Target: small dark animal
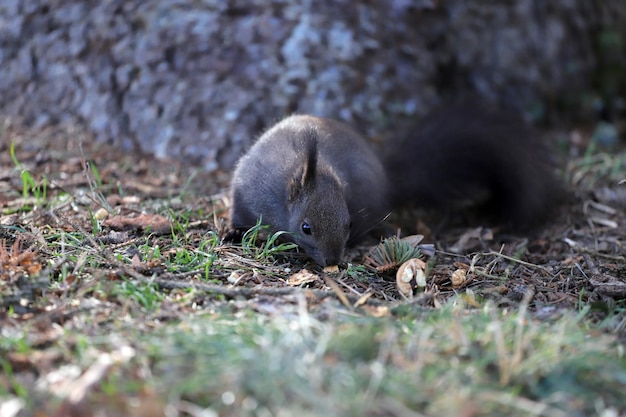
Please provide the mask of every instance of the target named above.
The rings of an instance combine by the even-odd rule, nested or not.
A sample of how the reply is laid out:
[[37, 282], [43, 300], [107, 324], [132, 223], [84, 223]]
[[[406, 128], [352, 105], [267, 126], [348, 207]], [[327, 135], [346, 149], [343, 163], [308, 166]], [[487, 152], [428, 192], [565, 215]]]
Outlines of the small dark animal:
[[356, 241], [385, 218], [390, 209], [405, 206], [444, 208], [472, 203], [479, 204], [505, 225], [520, 229], [536, 224], [545, 218], [560, 188], [555, 178], [551, 154], [516, 114], [488, 106], [477, 100], [465, 100], [433, 113], [408, 137], [392, 139], [386, 146], [387, 156], [380, 159], [363, 138], [346, 124], [334, 120], [302, 115], [290, 116], [270, 128], [238, 162], [232, 182], [231, 230], [244, 230], [255, 225], [259, 218], [274, 231], [281, 230], [321, 266], [334, 265], [341, 261], [345, 246]]
[[323, 266], [337, 264], [341, 260], [346, 244], [357, 239], [383, 219], [388, 211], [388, 184], [382, 163], [364, 139], [345, 123], [311, 116], [298, 115], [288, 117], [269, 129], [238, 162], [232, 182], [231, 229], [245, 229], [254, 226], [260, 216], [263, 223], [271, 226], [272, 231], [288, 231], [287, 237], [305, 251], [314, 261]]

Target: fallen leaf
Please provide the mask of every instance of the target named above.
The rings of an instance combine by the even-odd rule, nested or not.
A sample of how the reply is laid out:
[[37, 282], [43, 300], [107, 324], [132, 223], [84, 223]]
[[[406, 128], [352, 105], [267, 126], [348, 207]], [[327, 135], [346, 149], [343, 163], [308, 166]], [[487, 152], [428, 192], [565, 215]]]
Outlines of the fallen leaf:
[[296, 273], [291, 275], [287, 280], [287, 284], [291, 286], [301, 286], [310, 283], [314, 282], [319, 279], [319, 276], [306, 269], [302, 269], [302, 270]]
[[127, 230], [139, 230], [161, 235], [171, 233], [171, 225], [168, 219], [160, 215], [142, 214], [136, 217], [121, 216], [115, 216], [103, 222], [103, 226], [108, 227], [114, 230], [122, 231]]

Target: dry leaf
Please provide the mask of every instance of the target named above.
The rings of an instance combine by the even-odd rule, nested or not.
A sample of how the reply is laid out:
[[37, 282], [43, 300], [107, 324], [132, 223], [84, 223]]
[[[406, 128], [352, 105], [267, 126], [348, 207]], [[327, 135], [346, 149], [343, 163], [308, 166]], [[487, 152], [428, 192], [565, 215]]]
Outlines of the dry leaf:
[[232, 271], [227, 278], [227, 281], [232, 284], [235, 285], [236, 285], [239, 280], [242, 276], [241, 271], [235, 270], [236, 271]]
[[319, 277], [319, 276], [306, 269], [304, 269], [292, 275], [287, 279], [287, 284], [291, 286], [301, 286], [308, 283], [315, 282]]
[[374, 306], [365, 304], [361, 306], [362, 308], [369, 316], [378, 318], [382, 317], [386, 317], [390, 315], [390, 310], [388, 306]]
[[25, 249], [21, 249], [23, 239], [19, 236], [8, 250], [6, 239], [0, 240], [0, 279], [7, 280], [25, 273], [32, 277], [36, 275], [41, 271], [42, 265], [36, 260], [36, 250], [32, 247]]
[[323, 270], [324, 273], [329, 273], [334, 274], [339, 272], [339, 268], [338, 265], [332, 265], [330, 266], [326, 266]]
[[123, 230], [136, 229], [160, 235], [171, 233], [171, 226], [169, 220], [163, 216], [147, 214], [142, 214], [136, 217], [115, 216], [103, 222], [103, 226], [109, 227], [115, 230]]
[[131, 264], [133, 267], [140, 268], [144, 267], [143, 263], [139, 255], [137, 254], [136, 254], [132, 257], [131, 262]]
[[493, 234], [492, 230], [488, 228], [479, 227], [477, 228], [467, 230], [449, 250], [454, 253], [459, 253], [466, 252], [470, 248], [476, 245], [480, 242], [489, 241], [493, 241]]

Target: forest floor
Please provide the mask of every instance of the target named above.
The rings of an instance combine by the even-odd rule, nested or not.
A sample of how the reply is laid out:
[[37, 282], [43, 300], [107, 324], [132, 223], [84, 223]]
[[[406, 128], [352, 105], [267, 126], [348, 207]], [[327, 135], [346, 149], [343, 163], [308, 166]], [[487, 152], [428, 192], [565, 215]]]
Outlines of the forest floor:
[[[398, 289], [393, 261], [376, 259], [376, 239], [350, 251], [337, 273], [326, 272], [261, 232], [236, 245], [220, 240], [226, 225], [228, 172], [209, 173], [96, 143], [76, 127], [27, 129], [4, 120], [0, 124], [0, 409], [0, 416], [319, 416], [626, 416], [626, 216], [625, 151], [600, 152], [585, 148], [585, 134], [563, 134], [569, 151], [562, 175], [569, 193], [554, 219], [530, 235], [512, 235], [491, 227], [439, 227], [429, 214], [401, 230], [422, 234], [424, 243], [434, 243], [434, 254], [424, 251], [426, 283], [405, 294]], [[415, 236], [405, 241], [389, 241], [386, 246], [416, 243]], [[399, 217], [389, 219], [390, 230], [398, 230]], [[571, 144], [570, 139], [583, 137], [582, 143]]]

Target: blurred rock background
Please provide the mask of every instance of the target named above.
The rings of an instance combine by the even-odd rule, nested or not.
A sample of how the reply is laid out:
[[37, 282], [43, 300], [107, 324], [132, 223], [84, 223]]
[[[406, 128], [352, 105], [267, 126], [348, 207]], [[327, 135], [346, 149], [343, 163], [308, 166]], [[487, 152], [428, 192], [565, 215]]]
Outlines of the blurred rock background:
[[1, 0], [0, 5], [0, 113], [33, 125], [80, 122], [98, 139], [120, 147], [184, 159], [210, 169], [231, 167], [237, 158], [264, 128], [293, 111], [343, 119], [374, 140], [382, 140], [390, 135], [405, 134], [410, 122], [445, 100], [467, 92], [475, 92], [502, 105], [519, 107], [531, 119], [541, 122], [593, 119], [600, 112], [606, 119], [622, 114], [626, 95], [626, 2], [613, 0], [517, 0], [513, 2], [449, 0], [326, 1], [246, 0]]

